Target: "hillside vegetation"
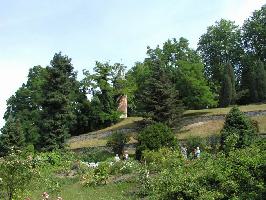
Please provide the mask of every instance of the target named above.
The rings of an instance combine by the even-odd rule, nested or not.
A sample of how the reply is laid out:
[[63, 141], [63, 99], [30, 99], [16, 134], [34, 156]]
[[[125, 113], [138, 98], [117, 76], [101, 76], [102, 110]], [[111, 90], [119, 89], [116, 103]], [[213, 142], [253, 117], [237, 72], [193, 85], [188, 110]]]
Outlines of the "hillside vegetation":
[[[213, 135], [218, 135], [222, 128], [224, 123], [224, 119], [216, 120], [200, 121], [200, 116], [207, 116], [226, 115], [230, 111], [231, 107], [226, 108], [219, 108], [196, 110], [188, 110], [184, 113], [184, 117], [186, 120], [191, 119], [196, 117], [199, 118], [199, 122], [193, 123], [193, 122], [181, 128], [180, 130], [176, 131], [176, 138], [183, 140], [192, 137], [205, 137]], [[108, 135], [115, 131], [128, 130], [127, 133], [132, 135], [131, 139], [129, 143], [135, 143], [136, 141], [134, 138], [137, 132], [138, 128], [138, 123], [144, 118], [140, 117], [129, 117], [116, 124], [101, 130], [92, 132], [82, 135], [73, 137], [69, 139], [67, 143], [70, 149], [76, 149], [88, 147], [92, 147], [105, 146], [107, 141]], [[250, 104], [252, 105], [240, 106], [239, 105], [239, 109], [244, 112], [261, 111], [266, 111], [266, 104]], [[259, 129], [259, 133], [266, 133], [266, 114], [261, 116], [255, 116], [251, 118], [258, 122]]]

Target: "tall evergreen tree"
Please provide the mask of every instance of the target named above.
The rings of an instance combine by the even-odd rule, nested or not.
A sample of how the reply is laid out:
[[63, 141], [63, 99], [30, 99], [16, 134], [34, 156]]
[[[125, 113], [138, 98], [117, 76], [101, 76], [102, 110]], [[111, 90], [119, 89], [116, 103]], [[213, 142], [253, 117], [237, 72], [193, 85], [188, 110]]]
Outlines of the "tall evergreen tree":
[[72, 125], [72, 120], [76, 118], [71, 107], [71, 97], [73, 85], [76, 78], [76, 74], [73, 70], [73, 67], [71, 63], [71, 59], [66, 56], [61, 55], [61, 53], [57, 53], [51, 62], [51, 66], [46, 68], [47, 70], [47, 74], [45, 82], [43, 86], [43, 91], [45, 98], [42, 104], [42, 112], [41, 139], [39, 145], [40, 148], [44, 150], [50, 150], [63, 147], [64, 143], [66, 139], [69, 135], [69, 130]]
[[220, 93], [220, 103], [219, 101], [220, 107], [225, 107], [229, 105], [234, 104], [236, 99], [235, 81], [235, 78], [233, 70], [233, 69], [230, 63], [227, 63], [224, 67], [224, 71], [221, 88]]
[[167, 124], [171, 126], [179, 125], [177, 123], [181, 116], [183, 111], [183, 106], [182, 102], [179, 97], [179, 94], [175, 87], [174, 83], [168, 78], [170, 77], [166, 70], [166, 66], [158, 60], [157, 61], [149, 62], [151, 72], [149, 76], [145, 81], [140, 91], [139, 99], [142, 103], [143, 106], [141, 110], [154, 120], [158, 122], [162, 122]]

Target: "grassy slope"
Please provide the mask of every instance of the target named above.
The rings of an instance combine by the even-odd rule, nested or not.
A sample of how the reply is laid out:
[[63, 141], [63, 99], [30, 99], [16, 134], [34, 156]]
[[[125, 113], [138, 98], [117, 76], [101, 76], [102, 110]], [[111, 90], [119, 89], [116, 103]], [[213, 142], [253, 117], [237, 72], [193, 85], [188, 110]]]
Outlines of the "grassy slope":
[[[230, 110], [233, 107], [228, 107], [226, 108], [215, 108], [211, 109], [193, 110], [189, 110], [184, 113], [185, 118], [186, 117], [193, 116], [201, 116], [216, 115], [220, 115], [227, 114]], [[252, 105], [240, 106], [239, 105], [239, 109], [244, 112], [253, 111], [255, 111], [266, 110], [266, 104], [250, 104]]]
[[[188, 125], [184, 127], [179, 131], [176, 133], [178, 139], [185, 139], [192, 136], [207, 137], [207, 136], [219, 134], [223, 126], [224, 122], [224, 120], [213, 120], [211, 121], [201, 122]], [[211, 109], [193, 110], [189, 110], [184, 113], [185, 118], [186, 117], [199, 116], [222, 115], [226, 114], [230, 111], [231, 107], [227, 107], [229, 108], [217, 108]], [[253, 104], [255, 105], [239, 106], [240, 110], [244, 112], [255, 111], [265, 111], [266, 109], [266, 104]], [[259, 132], [262, 133], [266, 133], [266, 115], [262, 116], [253, 117], [251, 118], [257, 121], [258, 121], [259, 127]]]
[[[211, 135], [215, 135], [219, 134], [223, 126], [224, 122], [224, 120], [211, 120], [213, 121], [202, 122], [191, 124], [182, 128], [181, 130], [176, 133], [178, 139], [185, 139], [192, 136], [193, 137], [197, 136], [202, 137], [206, 137]], [[266, 133], [266, 116], [256, 116], [258, 117], [253, 117], [251, 118], [257, 121], [258, 121], [259, 127], [259, 132], [262, 133]]]
[[[110, 127], [94, 132], [93, 132], [96, 136], [95, 138], [76, 141], [70, 139], [68, 143], [71, 149], [74, 149], [86, 147], [91, 147], [102, 146], [106, 145], [106, 138], [102, 137], [101, 138], [101, 134], [107, 131], [113, 131], [118, 130], [122, 128], [133, 128], [137, 126], [137, 122], [143, 119], [140, 117], [130, 117]], [[203, 122], [191, 124], [182, 128], [182, 129], [176, 133], [178, 139], [185, 139], [191, 136], [197, 136], [204, 137], [215, 134], [219, 134], [224, 122], [223, 120], [214, 120], [212, 121]], [[200, 116], [217, 115], [227, 114], [232, 107], [226, 108], [217, 108], [211, 109], [193, 110], [189, 110], [184, 113], [184, 117]], [[255, 105], [239, 106], [240, 110], [244, 112], [253, 111], [266, 110], [266, 104], [253, 104]], [[266, 131], [266, 116], [252, 117], [259, 122], [259, 128], [260, 132], [265, 133]], [[131, 143], [135, 142], [132, 137]]]
[[[118, 123], [112, 126], [95, 132], [89, 133], [88, 134], [88, 135], [93, 134], [94, 136], [93, 138], [82, 140], [76, 140], [76, 137], [70, 138], [70, 140], [68, 142], [70, 149], [74, 149], [86, 147], [90, 147], [105, 146], [107, 141], [106, 138], [102, 137], [101, 133], [102, 134], [108, 131], [114, 131], [125, 128], [134, 128], [137, 126], [137, 122], [141, 121], [144, 118], [140, 117], [127, 117], [129, 118], [125, 119]], [[132, 137], [130, 143], [134, 143], [134, 139]]]

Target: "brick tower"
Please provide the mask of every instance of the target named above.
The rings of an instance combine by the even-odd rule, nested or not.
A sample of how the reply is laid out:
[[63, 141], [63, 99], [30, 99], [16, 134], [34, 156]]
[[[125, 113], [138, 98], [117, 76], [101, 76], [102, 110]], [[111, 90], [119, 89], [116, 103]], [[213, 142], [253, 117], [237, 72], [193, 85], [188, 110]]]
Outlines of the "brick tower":
[[120, 118], [127, 118], [127, 95], [121, 95], [118, 100], [119, 104], [118, 105], [118, 111], [122, 112], [122, 116], [121, 114]]

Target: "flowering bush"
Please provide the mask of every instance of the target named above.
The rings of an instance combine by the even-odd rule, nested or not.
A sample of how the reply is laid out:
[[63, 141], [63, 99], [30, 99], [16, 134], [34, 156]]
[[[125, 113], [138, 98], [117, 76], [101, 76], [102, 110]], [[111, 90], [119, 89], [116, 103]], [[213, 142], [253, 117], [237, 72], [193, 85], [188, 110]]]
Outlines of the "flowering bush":
[[93, 186], [102, 184], [106, 184], [108, 179], [110, 175], [110, 164], [107, 162], [101, 162], [97, 168], [88, 168], [84, 175], [82, 177], [82, 182], [84, 186]]
[[129, 174], [134, 172], [138, 169], [140, 164], [136, 161], [130, 160], [126, 160], [128, 161], [122, 161], [113, 163], [110, 168], [110, 174], [114, 175], [119, 174]]
[[11, 153], [5, 157], [4, 156], [4, 160], [0, 162], [0, 176], [1, 178], [0, 185], [2, 193], [2, 198], [5, 199], [11, 200], [15, 198], [17, 199], [21, 199], [25, 193], [30, 182], [33, 176], [36, 172], [37, 171], [33, 168], [32, 157], [30, 156], [26, 158], [23, 156], [21, 151], [11, 151]]

